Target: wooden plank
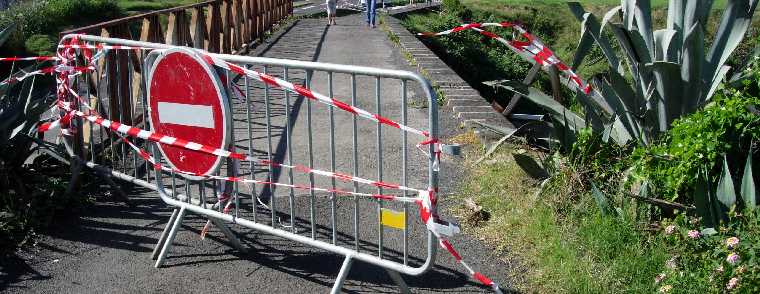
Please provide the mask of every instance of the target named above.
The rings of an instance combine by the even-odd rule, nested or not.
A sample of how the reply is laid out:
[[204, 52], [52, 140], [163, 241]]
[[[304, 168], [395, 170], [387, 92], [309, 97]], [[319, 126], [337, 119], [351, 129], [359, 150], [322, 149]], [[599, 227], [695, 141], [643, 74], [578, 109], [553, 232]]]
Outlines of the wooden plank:
[[165, 40], [165, 44], [176, 45], [180, 45], [180, 38], [178, 30], [180, 25], [179, 22], [180, 15], [176, 12], [170, 12], [168, 18]]
[[185, 11], [175, 11], [170, 13], [168, 18], [166, 38], [165, 39], [167, 44], [182, 46], [192, 46], [192, 41], [190, 29], [190, 25]]
[[259, 39], [262, 36], [261, 31], [261, 27], [262, 27], [261, 23], [262, 19], [261, 14], [261, 0], [251, 0], [252, 4], [254, 25], [255, 38]]
[[245, 44], [249, 44], [253, 39], [252, 21], [251, 19], [250, 0], [243, 0], [242, 4], [243, 22], [243, 33], [244, 35], [243, 40]]
[[146, 42], [163, 43], [163, 37], [162, 30], [158, 16], [159, 15], [150, 15], [142, 18], [142, 25], [141, 30], [140, 41]]
[[231, 28], [230, 24], [231, 20], [231, 0], [222, 0], [221, 13], [221, 38], [222, 42], [220, 50], [220, 53], [231, 53]]
[[206, 29], [204, 11], [203, 7], [197, 7], [192, 10], [191, 14], [190, 27], [190, 32], [192, 41], [191, 44], [193, 48], [203, 49], [207, 48], [208, 41], [206, 38]]
[[232, 12], [233, 32], [234, 40], [233, 45], [234, 51], [240, 50], [245, 43], [244, 36], [244, 29], [242, 7], [242, 0], [232, 0]]
[[216, 53], [220, 53], [221, 47], [221, 10], [220, 3], [213, 3], [209, 8], [209, 12], [207, 16], [208, 41], [207, 45], [205, 49], [210, 52]]

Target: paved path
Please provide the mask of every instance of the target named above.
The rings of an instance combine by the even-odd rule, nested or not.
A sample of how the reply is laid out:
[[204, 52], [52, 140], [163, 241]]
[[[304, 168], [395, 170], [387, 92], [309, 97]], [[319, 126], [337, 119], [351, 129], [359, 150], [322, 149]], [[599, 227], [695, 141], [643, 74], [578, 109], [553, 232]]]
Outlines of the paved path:
[[[250, 249], [249, 253], [240, 253], [228, 247], [218, 231], [212, 229], [209, 240], [199, 240], [198, 233], [205, 220], [192, 214], [186, 219], [164, 268], [154, 269], [150, 253], [171, 211], [153, 192], [136, 189], [131, 192], [135, 207], [129, 207], [104, 197], [81, 216], [63, 220], [46, 233], [36, 247], [20, 252], [18, 258], [3, 260], [0, 275], [0, 289], [12, 293], [290, 293], [323, 293], [329, 291], [342, 261], [342, 257], [239, 227], [233, 227]], [[367, 29], [360, 15], [348, 15], [337, 20], [338, 26], [325, 27], [323, 19], [299, 20], [283, 34], [260, 46], [253, 54], [261, 56], [410, 70], [404, 60], [387, 39], [384, 31]], [[438, 265], [426, 274], [416, 277], [404, 277], [413, 292], [484, 293], [489, 291], [471, 280], [446, 252], [438, 252]], [[465, 235], [458, 235], [452, 241], [473, 266], [504, 284], [506, 289], [510, 265], [501, 261], [491, 249]], [[343, 290], [352, 293], [390, 293], [398, 291], [385, 271], [356, 261]], [[319, 104], [312, 104], [315, 142], [315, 167], [329, 169], [329, 151], [326, 147], [329, 131], [326, 108]], [[360, 144], [360, 175], [376, 179], [377, 160], [374, 150], [375, 123], [360, 123], [359, 130], [365, 137]], [[385, 159], [383, 163], [385, 179], [400, 179], [400, 133], [384, 128]], [[360, 221], [361, 251], [376, 252], [376, 228], [369, 224], [376, 205], [371, 201], [360, 201], [360, 214], [370, 216]], [[339, 237], [337, 243], [349, 246], [353, 241], [353, 201], [339, 200], [337, 209]], [[383, 115], [398, 118], [401, 107], [399, 84], [383, 84], [380, 91]], [[292, 114], [293, 138], [302, 138], [306, 131], [306, 113], [309, 107], [303, 100], [292, 97], [287, 108]], [[424, 251], [418, 244], [425, 232], [413, 212], [410, 218], [410, 264], [419, 264]], [[374, 110], [374, 80], [358, 78], [357, 82], [358, 106]], [[452, 191], [462, 167], [455, 161], [445, 159], [441, 168], [442, 191]], [[424, 188], [424, 158], [414, 149], [410, 149], [411, 170], [410, 185]], [[317, 195], [320, 200], [317, 204], [320, 240], [329, 238], [329, 202], [324, 195]], [[335, 112], [337, 146], [346, 146], [352, 116]], [[298, 231], [307, 235], [308, 204], [300, 191], [295, 206]], [[284, 96], [272, 92], [273, 126], [284, 125]], [[397, 258], [402, 235], [397, 231], [385, 230], [388, 258]], [[288, 153], [280, 126], [272, 135], [275, 155], [285, 161]], [[350, 97], [349, 77], [335, 74], [334, 89], [336, 97]], [[305, 140], [294, 139], [291, 148], [294, 162], [304, 163], [307, 159]], [[409, 113], [409, 125], [425, 128], [427, 109], [412, 109]], [[312, 82], [313, 90], [327, 94], [327, 74], [315, 72]], [[279, 208], [287, 205], [287, 190], [280, 189], [275, 191], [256, 191], [258, 195], [274, 195]], [[449, 115], [441, 114], [441, 128], [446, 136], [459, 129]], [[261, 100], [253, 102], [255, 124], [259, 126], [264, 118]], [[252, 144], [263, 147], [266, 138], [257, 127]], [[291, 69], [289, 79], [302, 83], [306, 73]], [[420, 89], [411, 86], [407, 91], [412, 100], [423, 96]], [[336, 163], [339, 171], [350, 171], [351, 161], [340, 160]], [[239, 101], [233, 108], [237, 120], [245, 113]], [[336, 150], [339, 158], [349, 157], [350, 151], [344, 147]], [[269, 67], [269, 72], [282, 76], [283, 68]], [[267, 153], [260, 147], [250, 152], [263, 156]], [[240, 141], [237, 147], [247, 149], [248, 142]], [[262, 91], [260, 85], [252, 85], [250, 91]], [[287, 174], [279, 174], [277, 180], [287, 181]], [[417, 137], [410, 136], [410, 146], [419, 141]], [[447, 204], [444, 198], [442, 211], [444, 218]], [[246, 130], [236, 129], [237, 136]], [[296, 183], [306, 179], [296, 177]], [[329, 183], [316, 182], [323, 187]]]

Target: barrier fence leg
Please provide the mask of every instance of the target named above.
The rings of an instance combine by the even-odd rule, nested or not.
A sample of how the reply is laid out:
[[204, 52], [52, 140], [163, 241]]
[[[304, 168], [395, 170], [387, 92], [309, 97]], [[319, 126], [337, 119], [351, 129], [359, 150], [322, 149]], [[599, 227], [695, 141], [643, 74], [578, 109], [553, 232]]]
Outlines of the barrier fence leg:
[[161, 267], [165, 260], [166, 255], [171, 247], [173, 241], [185, 215], [186, 211], [183, 206], [179, 211], [177, 217], [175, 221], [172, 225], [171, 229], [161, 250], [156, 263], [155, 266], [157, 268]]
[[162, 233], [159, 238], [157, 243], [152, 253], [151, 258], [151, 259], [155, 260], [158, 256], [159, 253], [165, 244], [166, 238], [170, 230], [177, 218], [179, 211], [179, 209], [174, 209], [174, 210]]
[[347, 255], [345, 259], [339, 272], [334, 285], [331, 291], [331, 294], [336, 294], [340, 293], [340, 291], [351, 267], [353, 262], [353, 256], [351, 255]]
[[411, 293], [409, 288], [408, 286], [399, 273], [395, 271], [386, 269], [386, 271], [394, 282], [398, 285], [399, 289], [399, 293], [407, 294]]
[[243, 246], [241, 242], [233, 232], [220, 220], [213, 218], [209, 218], [210, 221], [217, 227], [221, 230], [228, 239], [232, 245], [232, 247], [236, 248], [242, 252], [247, 252], [247, 249]]

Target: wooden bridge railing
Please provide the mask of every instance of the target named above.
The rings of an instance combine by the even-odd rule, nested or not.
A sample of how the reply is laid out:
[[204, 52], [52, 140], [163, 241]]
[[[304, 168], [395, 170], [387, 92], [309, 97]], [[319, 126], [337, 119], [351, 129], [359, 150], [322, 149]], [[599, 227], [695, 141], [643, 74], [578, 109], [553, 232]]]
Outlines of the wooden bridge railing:
[[[278, 23], [282, 21], [292, 14], [292, 0], [213, 0], [194, 4], [140, 14], [62, 32], [61, 36], [74, 33], [81, 33], [100, 36], [192, 47], [206, 50], [215, 53], [236, 54], [245, 51], [254, 41], [259, 40]], [[104, 107], [110, 119], [139, 126], [144, 121], [136, 106], [139, 102], [141, 80], [144, 73], [141, 60], [143, 54], [124, 50], [111, 50], [100, 60], [98, 65], [100, 76], [89, 75], [89, 82], [92, 89], [97, 89], [97, 93], [92, 93], [90, 99], [92, 103], [103, 103], [99, 108]], [[80, 157], [87, 153], [89, 129], [85, 125], [83, 131], [75, 135], [77, 144], [76, 151]]]
[[73, 33], [83, 33], [102, 36], [128, 39], [152, 42], [194, 47], [216, 53], [235, 53], [243, 50], [253, 41], [259, 39], [277, 23], [288, 17], [292, 12], [292, 0], [213, 0], [205, 2], [150, 12], [118, 19], [62, 32], [61, 35]]

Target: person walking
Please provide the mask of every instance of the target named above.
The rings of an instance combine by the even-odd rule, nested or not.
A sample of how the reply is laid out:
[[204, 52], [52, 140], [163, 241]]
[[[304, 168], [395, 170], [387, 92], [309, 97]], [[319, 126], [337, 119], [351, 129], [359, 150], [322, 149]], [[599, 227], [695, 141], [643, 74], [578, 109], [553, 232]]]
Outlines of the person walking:
[[328, 25], [336, 25], [335, 19], [336, 17], [336, 1], [338, 0], [326, 0], [326, 5], [327, 15]]
[[368, 27], [373, 28], [375, 28], [376, 5], [376, 0], [366, 0], [367, 2], [367, 19], [366, 19]]

